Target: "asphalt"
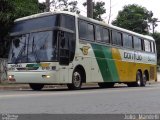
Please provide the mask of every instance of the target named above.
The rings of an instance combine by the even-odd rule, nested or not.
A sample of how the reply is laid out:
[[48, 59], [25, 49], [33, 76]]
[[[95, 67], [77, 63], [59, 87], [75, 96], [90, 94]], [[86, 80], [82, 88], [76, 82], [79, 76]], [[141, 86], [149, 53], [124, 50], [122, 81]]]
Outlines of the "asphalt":
[[[10, 84], [12, 83], [8, 83], [4, 82], [6, 83], [1, 83], [0, 86], [0, 90], [24, 90], [31, 89], [28, 84], [12, 84], [14, 83]], [[68, 89], [66, 85], [45, 85], [43, 89]], [[83, 83], [82, 88], [94, 87], [98, 87], [99, 86], [95, 83], [86, 83], [88, 84], [84, 84]], [[160, 81], [154, 82], [154, 81], [152, 82], [146, 83], [150, 85], [153, 84], [160, 84]], [[115, 87], [128, 86], [125, 84], [117, 84], [119, 83], [115, 84]]]
[[[22, 90], [31, 89], [28, 84], [11, 84], [7, 83], [4, 83], [0, 84], [0, 90]], [[66, 88], [66, 86], [64, 85], [46, 85], [45, 84], [44, 89], [53, 89]]]

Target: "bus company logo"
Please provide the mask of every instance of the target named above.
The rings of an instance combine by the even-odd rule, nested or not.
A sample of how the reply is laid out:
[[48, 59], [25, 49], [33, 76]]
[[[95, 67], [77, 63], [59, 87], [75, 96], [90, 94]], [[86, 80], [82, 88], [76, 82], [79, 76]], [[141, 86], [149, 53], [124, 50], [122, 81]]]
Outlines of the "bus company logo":
[[11, 68], [19, 68], [23, 66], [20, 64], [16, 64], [14, 65], [10, 65]]
[[124, 52], [124, 58], [127, 59], [136, 60], [141, 61], [142, 60], [142, 56], [137, 54], [133, 53]]
[[84, 55], [88, 55], [88, 51], [90, 47], [88, 46], [82, 46], [84, 47], [80, 48], [82, 52]]

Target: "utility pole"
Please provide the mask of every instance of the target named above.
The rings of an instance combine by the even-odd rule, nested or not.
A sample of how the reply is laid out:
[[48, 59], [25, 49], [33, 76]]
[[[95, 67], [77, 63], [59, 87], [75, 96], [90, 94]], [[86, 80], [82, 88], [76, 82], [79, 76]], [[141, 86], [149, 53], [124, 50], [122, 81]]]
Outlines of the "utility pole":
[[46, 0], [46, 10], [44, 11], [49, 12], [50, 10], [50, 0]]
[[110, 23], [111, 13], [111, 0], [110, 1], [110, 6], [109, 13], [108, 24]]
[[93, 4], [92, 0], [87, 0], [87, 17], [93, 18]]
[[159, 25], [155, 23], [159, 22], [160, 22], [160, 21], [156, 20], [158, 21], [152, 21], [151, 25], [152, 23], [152, 32], [154, 35], [155, 31], [155, 27], [157, 27]]

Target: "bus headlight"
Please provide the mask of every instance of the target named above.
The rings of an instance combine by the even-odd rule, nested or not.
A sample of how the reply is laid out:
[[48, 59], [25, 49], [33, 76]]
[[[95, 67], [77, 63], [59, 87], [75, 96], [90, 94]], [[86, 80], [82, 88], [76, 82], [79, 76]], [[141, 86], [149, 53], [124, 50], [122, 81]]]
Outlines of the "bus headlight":
[[50, 78], [52, 76], [48, 75], [42, 75], [43, 78]]
[[9, 75], [8, 78], [9, 81], [15, 82], [16, 81], [14, 77], [14, 75]]

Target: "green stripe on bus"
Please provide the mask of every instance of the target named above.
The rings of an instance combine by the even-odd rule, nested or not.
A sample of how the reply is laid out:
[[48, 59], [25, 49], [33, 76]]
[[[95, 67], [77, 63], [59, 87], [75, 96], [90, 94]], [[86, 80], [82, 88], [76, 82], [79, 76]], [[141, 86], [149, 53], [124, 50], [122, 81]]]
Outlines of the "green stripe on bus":
[[119, 81], [118, 73], [116, 67], [114, 60], [112, 58], [112, 53], [111, 48], [99, 45], [93, 44], [91, 44], [96, 58], [100, 71], [104, 81], [107, 82]]

